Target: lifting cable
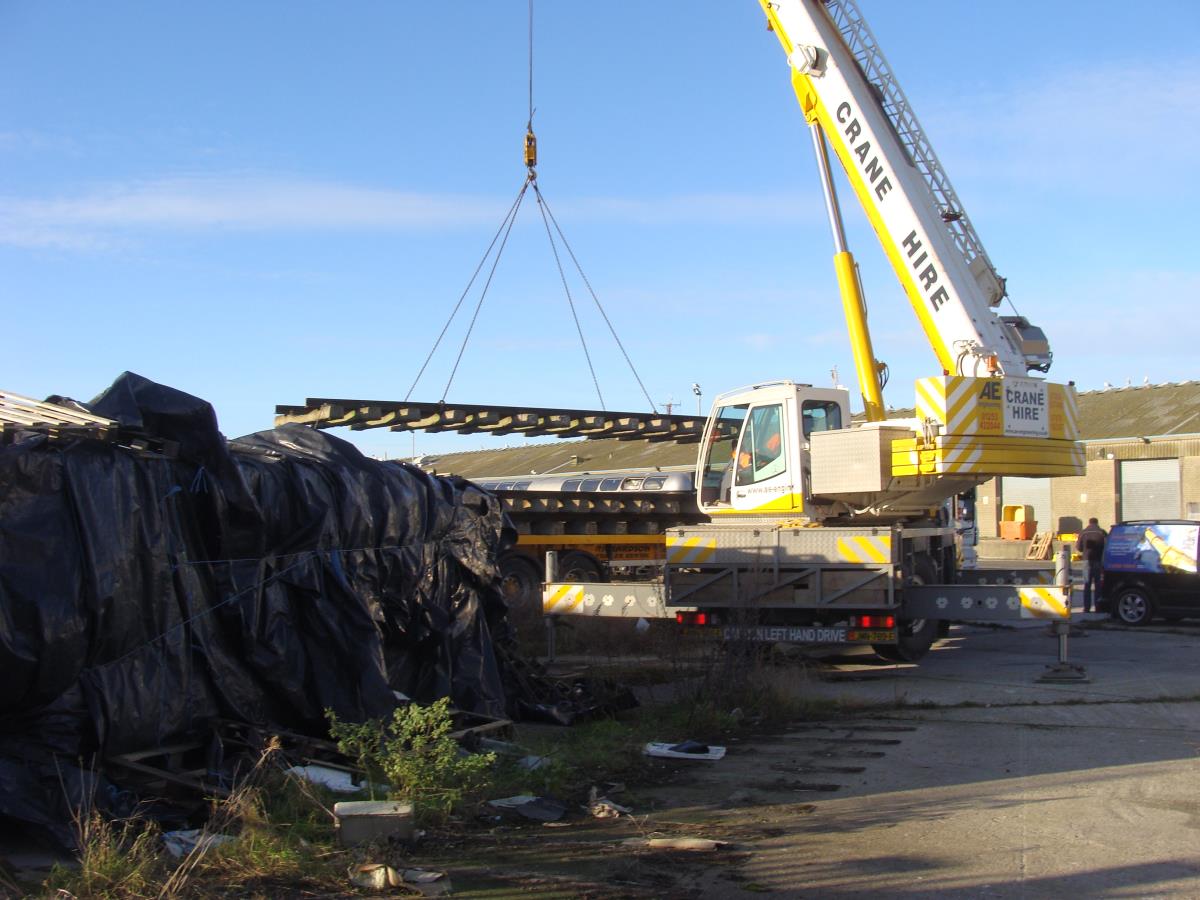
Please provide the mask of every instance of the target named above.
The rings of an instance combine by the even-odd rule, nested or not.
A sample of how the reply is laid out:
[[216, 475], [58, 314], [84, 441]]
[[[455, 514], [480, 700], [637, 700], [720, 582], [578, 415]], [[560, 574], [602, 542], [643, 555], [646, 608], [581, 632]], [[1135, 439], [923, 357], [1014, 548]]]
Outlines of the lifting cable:
[[657, 410], [635, 367], [591, 284], [558, 223], [535, 182], [534, 189], [539, 205], [545, 212], [562, 242], [581, 279], [622, 354], [641, 390], [652, 410]]
[[559, 253], [550, 226], [547, 206], [535, 180], [534, 185], [535, 193], [547, 236], [570, 309], [582, 346], [584, 355], [600, 402], [600, 407], [603, 411], [607, 408], [602, 395], [583, 331], [563, 268]]
[[[433, 346], [426, 357], [404, 399], [406, 401], [410, 399], [412, 393], [435, 353], [487, 260], [503, 233], [505, 243], [527, 189], [528, 181], [522, 187], [496, 233], [455, 305]], [[492, 271], [489, 275], [489, 283], [496, 264], [493, 263]], [[475, 309], [477, 316], [479, 307]], [[479, 302], [482, 304], [482, 295]], [[442, 398], [444, 402], [445, 393]]]
[[494, 249], [495, 254], [445, 388], [439, 402], [445, 402], [464, 353], [528, 189], [532, 186], [564, 291], [602, 410], [606, 408], [584, 333], [565, 273], [554, 235], [557, 234], [569, 256], [653, 412], [657, 409], [591, 284], [538, 186], [537, 179], [537, 144], [532, 122], [535, 109], [533, 101], [533, 0], [528, 0], [528, 114], [524, 148], [524, 160], [527, 172], [518, 194], [460, 296], [404, 398], [408, 401]]

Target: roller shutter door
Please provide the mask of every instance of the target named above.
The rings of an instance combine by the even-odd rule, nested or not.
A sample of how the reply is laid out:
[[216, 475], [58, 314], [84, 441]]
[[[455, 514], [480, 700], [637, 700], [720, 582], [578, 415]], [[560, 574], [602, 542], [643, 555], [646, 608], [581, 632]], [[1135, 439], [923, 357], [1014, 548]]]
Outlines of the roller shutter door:
[[1057, 531], [1057, 523], [1052, 520], [1050, 478], [1003, 477], [1001, 481], [1001, 491], [1002, 505], [1028, 505], [1033, 507], [1038, 531]]
[[1123, 520], [1154, 519], [1158, 518], [1177, 519], [1181, 513], [1180, 465], [1177, 459], [1126, 460], [1120, 463], [1121, 504], [1120, 515]]

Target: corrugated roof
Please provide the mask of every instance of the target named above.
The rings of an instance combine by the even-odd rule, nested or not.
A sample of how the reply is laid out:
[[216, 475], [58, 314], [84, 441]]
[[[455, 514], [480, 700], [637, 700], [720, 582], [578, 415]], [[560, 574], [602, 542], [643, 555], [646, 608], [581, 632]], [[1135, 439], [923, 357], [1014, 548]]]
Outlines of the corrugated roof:
[[1200, 381], [1185, 382], [1112, 388], [1078, 394], [1082, 436], [1084, 440], [1200, 433]]
[[622, 469], [693, 466], [697, 456], [697, 446], [672, 443], [601, 439], [597, 440], [577, 440], [458, 453], [448, 453], [426, 458], [423, 464], [439, 473], [451, 473], [470, 478], [553, 473], [595, 472]]
[[[446, 453], [431, 459], [429, 465], [438, 472], [458, 474], [469, 478], [524, 475], [533, 473], [602, 471], [662, 467], [694, 466], [697, 454], [696, 446], [603, 439], [588, 441], [568, 441], [459, 453]], [[1200, 381], [1124, 387], [1079, 393], [1081, 438], [1085, 440], [1112, 440], [1150, 436], [1200, 433]], [[912, 416], [912, 410], [890, 410], [888, 415], [898, 417]]]

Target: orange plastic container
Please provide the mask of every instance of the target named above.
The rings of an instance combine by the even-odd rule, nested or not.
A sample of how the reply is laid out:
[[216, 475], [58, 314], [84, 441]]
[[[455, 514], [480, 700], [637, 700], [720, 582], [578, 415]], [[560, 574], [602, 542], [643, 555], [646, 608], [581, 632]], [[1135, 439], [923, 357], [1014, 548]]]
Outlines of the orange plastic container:
[[1019, 521], [1000, 521], [1000, 538], [1010, 540], [1031, 540], [1036, 533], [1036, 521], [1027, 520]]

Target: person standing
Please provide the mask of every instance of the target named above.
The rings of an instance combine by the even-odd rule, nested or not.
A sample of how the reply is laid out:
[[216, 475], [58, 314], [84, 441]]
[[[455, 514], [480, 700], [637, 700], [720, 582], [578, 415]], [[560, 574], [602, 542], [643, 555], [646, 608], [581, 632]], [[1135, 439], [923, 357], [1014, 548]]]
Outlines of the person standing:
[[1088, 524], [1080, 533], [1077, 540], [1076, 549], [1082, 554], [1084, 587], [1083, 595], [1084, 612], [1091, 612], [1093, 603], [1093, 590], [1095, 590], [1097, 605], [1104, 547], [1108, 534], [1098, 525], [1098, 518], [1089, 518]]

